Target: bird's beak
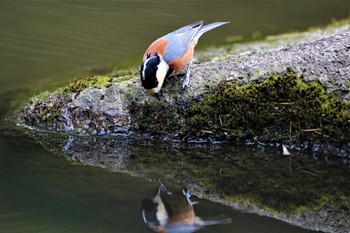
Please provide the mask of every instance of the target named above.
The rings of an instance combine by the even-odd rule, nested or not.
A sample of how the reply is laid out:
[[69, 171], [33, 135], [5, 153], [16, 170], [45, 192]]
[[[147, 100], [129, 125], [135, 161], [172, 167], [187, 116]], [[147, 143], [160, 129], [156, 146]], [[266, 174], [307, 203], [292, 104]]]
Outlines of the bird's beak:
[[156, 98], [157, 96], [157, 98], [160, 102], [160, 91], [159, 91], [155, 93], [154, 94]]

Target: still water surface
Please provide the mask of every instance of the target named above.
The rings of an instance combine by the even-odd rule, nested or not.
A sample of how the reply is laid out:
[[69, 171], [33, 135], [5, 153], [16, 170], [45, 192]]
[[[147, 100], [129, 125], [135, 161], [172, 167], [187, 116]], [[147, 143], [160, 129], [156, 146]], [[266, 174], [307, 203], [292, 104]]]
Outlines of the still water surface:
[[[75, 164], [54, 153], [49, 152], [39, 145], [33, 142], [33, 138], [29, 137], [24, 134], [18, 136], [18, 132], [14, 134], [8, 131], [0, 134], [2, 152], [0, 158], [0, 232], [19, 233], [78, 232], [104, 233], [129, 232], [151, 232], [143, 222], [140, 211], [141, 201], [146, 197], [152, 196], [157, 185], [142, 178], [132, 177], [124, 173], [109, 172], [100, 168]], [[194, 207], [197, 214], [205, 219], [215, 216], [224, 215], [232, 219], [232, 224], [207, 227], [199, 232], [220, 232], [225, 233], [238, 232], [299, 233], [311, 232], [270, 218], [249, 214], [242, 213], [225, 206], [196, 198], [192, 199], [200, 203]], [[240, 156], [249, 156], [249, 152], [243, 149]], [[177, 156], [188, 156], [187, 151], [177, 153]], [[137, 145], [135, 145], [133, 150], [137, 152]]]
[[[122, 67], [137, 66], [141, 55], [149, 43], [156, 38], [188, 23], [201, 19], [207, 22], [226, 20], [232, 23], [203, 36], [199, 44], [199, 48], [218, 43], [225, 43], [226, 38], [239, 35], [244, 39], [249, 39], [253, 36], [261, 36], [305, 29], [311, 26], [324, 25], [335, 19], [345, 18], [349, 15], [348, 1], [335, 0], [305, 1], [276, 1], [143, 1], [139, 0], [123, 1], [39, 1], [1, 0], [0, 8], [0, 118], [4, 117], [9, 109], [9, 103], [18, 96], [27, 96], [35, 92], [44, 90], [58, 84], [63, 84], [74, 77], [79, 77], [89, 72], [95, 67]], [[140, 178], [132, 177], [126, 174], [114, 173], [95, 167], [74, 165], [56, 154], [48, 151], [22, 132], [4, 126], [0, 131], [0, 232], [17, 233], [79, 232], [151, 232], [143, 223], [140, 214], [140, 201], [153, 192], [156, 184]], [[200, 232], [309, 232], [269, 218], [237, 212], [228, 207], [206, 201], [201, 199], [196, 212], [205, 216], [224, 214], [233, 220], [233, 224], [211, 227]]]

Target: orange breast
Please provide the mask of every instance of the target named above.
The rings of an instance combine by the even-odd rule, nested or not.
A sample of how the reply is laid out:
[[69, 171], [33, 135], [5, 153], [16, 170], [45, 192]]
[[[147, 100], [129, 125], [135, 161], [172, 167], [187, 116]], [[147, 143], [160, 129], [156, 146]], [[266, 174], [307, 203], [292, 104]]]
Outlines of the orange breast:
[[168, 41], [165, 39], [159, 38], [161, 39], [158, 39], [151, 44], [145, 52], [144, 54], [144, 58], [145, 58], [147, 54], [154, 54], [158, 53], [163, 56], [164, 56], [165, 50], [167, 46]]
[[169, 66], [174, 70], [174, 74], [178, 74], [186, 68], [186, 67], [192, 59], [193, 57], [194, 51], [194, 47], [193, 43], [191, 43], [188, 49], [184, 55], [185, 56], [183, 56], [168, 63]]
[[174, 223], [178, 222], [179, 223], [184, 223], [184, 222], [190, 225], [194, 224], [195, 218], [196, 216], [194, 212], [193, 206], [187, 203], [180, 202], [184, 200], [182, 200], [175, 203], [174, 203], [173, 207], [173, 212], [169, 219], [170, 222]]

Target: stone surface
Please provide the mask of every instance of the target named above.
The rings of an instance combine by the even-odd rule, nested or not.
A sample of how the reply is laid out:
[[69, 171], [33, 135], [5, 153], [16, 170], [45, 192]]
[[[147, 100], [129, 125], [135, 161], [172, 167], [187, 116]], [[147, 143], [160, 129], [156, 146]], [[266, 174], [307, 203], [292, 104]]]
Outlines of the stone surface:
[[[273, 74], [286, 72], [287, 69], [291, 69], [305, 81], [316, 81], [322, 84], [328, 93], [337, 92], [342, 100], [350, 100], [350, 83], [349, 79], [350, 69], [350, 34], [347, 25], [323, 33], [315, 32], [306, 33], [295, 41], [287, 39], [284, 43], [282, 38], [276, 39], [276, 46], [272, 41], [267, 49], [265, 45], [251, 46], [247, 46], [247, 51], [237, 55], [229, 53], [220, 57], [216, 57], [208, 61], [195, 62], [191, 72], [190, 87], [184, 91], [180, 90], [183, 77], [169, 78], [163, 88], [163, 95], [161, 103], [152, 95], [146, 92], [140, 84], [139, 77], [120, 82], [113, 82], [107, 86], [90, 86], [78, 92], [73, 93], [59, 92], [48, 94], [40, 99], [27, 104], [19, 115], [19, 125], [62, 131], [71, 131], [76, 133], [99, 134], [131, 133], [139, 130], [138, 119], [133, 116], [135, 112], [141, 113], [148, 104], [161, 105], [164, 110], [174, 106], [180, 109], [191, 100], [198, 99], [204, 94], [216, 88], [220, 81], [236, 81], [242, 84], [250, 82], [261, 82]], [[152, 122], [152, 114], [144, 116]]]

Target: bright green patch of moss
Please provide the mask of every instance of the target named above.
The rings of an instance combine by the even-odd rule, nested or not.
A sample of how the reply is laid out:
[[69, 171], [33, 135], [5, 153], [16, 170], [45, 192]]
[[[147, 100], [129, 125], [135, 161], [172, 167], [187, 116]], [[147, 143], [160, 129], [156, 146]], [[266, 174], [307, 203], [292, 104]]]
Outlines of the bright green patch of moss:
[[106, 87], [110, 85], [111, 85], [112, 78], [107, 76], [96, 76], [96, 78], [92, 84], [93, 87]]
[[76, 79], [72, 81], [72, 82], [62, 89], [63, 92], [78, 93], [88, 87], [106, 87], [109, 85], [111, 85], [112, 79], [111, 77], [107, 76], [92, 76], [83, 78], [79, 79]]
[[114, 72], [112, 75], [98, 75], [77, 79], [73, 80], [71, 83], [62, 89], [59, 89], [59, 91], [71, 93], [78, 93], [88, 87], [93, 87], [97, 88], [108, 87], [114, 83], [119, 83], [124, 81], [129, 80], [135, 77], [138, 71], [134, 69], [130, 70], [122, 70]]

